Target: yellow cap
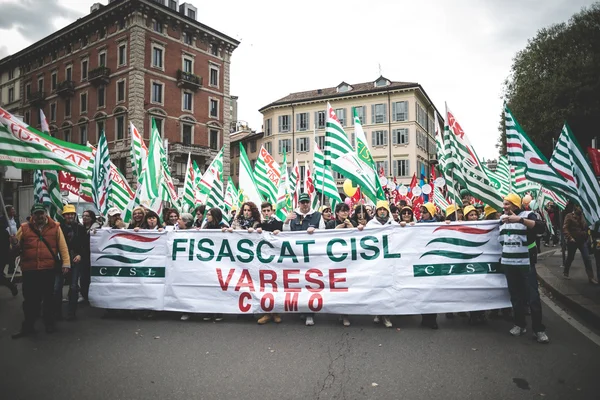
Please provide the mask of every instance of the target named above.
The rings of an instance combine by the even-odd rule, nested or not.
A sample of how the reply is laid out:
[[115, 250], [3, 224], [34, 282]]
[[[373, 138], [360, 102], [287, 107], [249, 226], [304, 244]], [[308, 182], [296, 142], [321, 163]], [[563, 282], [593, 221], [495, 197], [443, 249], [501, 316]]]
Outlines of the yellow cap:
[[484, 210], [484, 214], [486, 218], [490, 215], [494, 213], [498, 212], [498, 211], [489, 205], [485, 205]]
[[430, 202], [429, 202], [422, 204], [422, 207], [425, 207], [432, 217], [435, 216], [436, 212], [436, 208], [434, 204]]
[[477, 212], [476, 208], [472, 205], [468, 205], [470, 206], [466, 206], [463, 211], [464, 213], [465, 218], [467, 217], [469, 213], [473, 211]]
[[521, 197], [514, 193], [509, 193], [505, 198], [504, 196], [504, 200], [508, 201], [519, 208], [522, 206]]
[[385, 208], [388, 212], [389, 213], [390, 213], [390, 209], [388, 201], [382, 200], [378, 200], [376, 204], [376, 210], [381, 208]]
[[445, 216], [447, 217], [453, 213], [458, 210], [460, 210], [460, 208], [455, 205], [457, 204], [451, 204], [446, 208], [445, 212]]
[[76, 209], [74, 205], [70, 204], [65, 204], [63, 208], [62, 214], [75, 213], [76, 213]]

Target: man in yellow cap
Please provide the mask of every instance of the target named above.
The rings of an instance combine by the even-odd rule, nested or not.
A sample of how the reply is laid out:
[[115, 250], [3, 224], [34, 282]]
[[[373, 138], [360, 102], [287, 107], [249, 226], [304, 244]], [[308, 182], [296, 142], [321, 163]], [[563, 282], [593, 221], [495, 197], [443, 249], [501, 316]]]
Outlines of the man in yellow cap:
[[504, 213], [501, 218], [499, 241], [502, 246], [501, 264], [505, 273], [514, 313], [514, 326], [509, 333], [514, 336], [519, 336], [526, 333], [526, 308], [529, 303], [531, 313], [532, 325], [534, 336], [538, 343], [548, 343], [549, 339], [545, 332], [545, 328], [542, 322], [542, 312], [535, 267], [537, 260], [537, 250], [535, 246], [536, 235], [545, 231], [544, 223], [532, 212], [523, 210], [521, 199], [517, 194], [510, 193], [504, 198], [503, 207]]
[[[84, 244], [83, 240], [89, 240], [83, 225], [78, 222], [75, 205], [68, 204], [63, 207], [62, 213], [64, 221], [61, 225], [61, 229], [67, 245], [71, 261], [71, 271], [68, 277], [69, 283], [67, 321], [71, 321], [75, 320], [79, 294], [79, 284], [81, 256]], [[57, 274], [55, 283], [56, 311], [56, 316], [57, 320], [62, 319], [62, 305], [61, 307], [62, 298], [63, 276]]]

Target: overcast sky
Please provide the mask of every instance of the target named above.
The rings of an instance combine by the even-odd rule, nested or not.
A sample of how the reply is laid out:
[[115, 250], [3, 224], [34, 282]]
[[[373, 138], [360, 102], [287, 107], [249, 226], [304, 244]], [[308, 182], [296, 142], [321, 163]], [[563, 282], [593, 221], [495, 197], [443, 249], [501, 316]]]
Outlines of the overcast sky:
[[[232, 58], [231, 94], [239, 97], [238, 119], [247, 121], [254, 130], [261, 130], [262, 120], [259, 108], [292, 92], [337, 86], [340, 82], [357, 83], [376, 80], [380, 72], [391, 81], [419, 82], [442, 113], [446, 102], [469, 137], [480, 157], [495, 158], [499, 119], [502, 106], [502, 83], [509, 73], [513, 57], [539, 29], [554, 23], [567, 21], [571, 15], [595, 1], [589, 0], [429, 0], [312, 1], [297, 2], [257, 0], [220, 1], [192, 0], [192, 4], [197, 7], [199, 21], [241, 41]], [[0, 58], [18, 51], [88, 13], [93, 0], [0, 0]]]

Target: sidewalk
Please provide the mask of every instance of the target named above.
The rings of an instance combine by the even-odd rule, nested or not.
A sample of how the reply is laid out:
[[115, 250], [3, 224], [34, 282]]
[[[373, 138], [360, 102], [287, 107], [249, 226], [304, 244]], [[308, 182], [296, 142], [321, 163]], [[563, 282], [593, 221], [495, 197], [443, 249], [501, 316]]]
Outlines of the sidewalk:
[[[560, 247], [553, 248], [547, 247], [542, 247], [542, 253], [538, 258], [538, 262], [536, 265], [537, 272], [540, 284], [550, 291], [554, 296], [567, 305], [582, 317], [595, 325], [600, 327], [600, 285], [591, 285], [588, 280], [580, 253], [578, 251], [569, 273], [571, 280], [567, 280], [563, 278], [562, 257]], [[592, 255], [592, 262], [594, 273], [596, 277], [595, 260]]]

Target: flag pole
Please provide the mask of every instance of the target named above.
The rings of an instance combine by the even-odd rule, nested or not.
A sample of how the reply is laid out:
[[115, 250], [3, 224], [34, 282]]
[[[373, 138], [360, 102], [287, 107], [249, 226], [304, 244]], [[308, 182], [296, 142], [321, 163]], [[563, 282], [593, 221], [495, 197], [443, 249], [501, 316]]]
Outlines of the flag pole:
[[[321, 175], [322, 182], [321, 199], [321, 204], [323, 207], [325, 203], [324, 200], [324, 191], [325, 171], [325, 161], [323, 158], [323, 167]], [[318, 146], [318, 141], [316, 140], [317, 136], [316, 127], [316, 120], [313, 126], [314, 126], [314, 141], [316, 146]], [[313, 166], [314, 164], [314, 150], [313, 152]]]

